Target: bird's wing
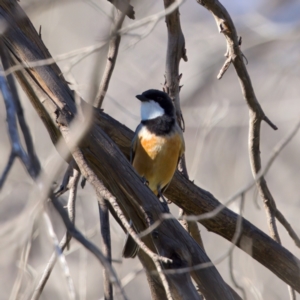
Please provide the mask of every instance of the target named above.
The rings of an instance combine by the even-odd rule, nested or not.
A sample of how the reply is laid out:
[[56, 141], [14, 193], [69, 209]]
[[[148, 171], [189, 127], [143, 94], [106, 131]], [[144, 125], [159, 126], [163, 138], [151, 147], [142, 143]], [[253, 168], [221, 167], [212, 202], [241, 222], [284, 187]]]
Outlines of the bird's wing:
[[[181, 129], [180, 128], [180, 133], [182, 141], [181, 150], [180, 148], [177, 164], [177, 168], [178, 166], [178, 165], [180, 161], [180, 160], [183, 156], [185, 151], [185, 144], [183, 136]], [[166, 186], [162, 188], [161, 192], [164, 193], [168, 187], [170, 183], [172, 180], [166, 185]]]
[[131, 143], [130, 156], [130, 162], [132, 165], [134, 158], [137, 145], [138, 136], [139, 132], [141, 129], [143, 125], [144, 124], [140, 123], [137, 128], [136, 128], [134, 137]]

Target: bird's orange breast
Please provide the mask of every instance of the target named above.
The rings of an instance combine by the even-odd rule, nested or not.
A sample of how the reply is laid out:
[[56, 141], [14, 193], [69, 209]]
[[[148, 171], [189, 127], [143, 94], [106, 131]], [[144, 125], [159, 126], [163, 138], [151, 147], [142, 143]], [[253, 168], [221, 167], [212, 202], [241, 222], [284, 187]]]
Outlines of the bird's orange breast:
[[137, 140], [133, 165], [137, 172], [149, 182], [150, 189], [157, 195], [159, 186], [162, 190], [171, 180], [177, 167], [178, 160], [184, 150], [184, 144], [181, 132], [175, 132], [172, 134], [164, 136], [157, 136], [151, 133], [144, 127], [139, 134]]

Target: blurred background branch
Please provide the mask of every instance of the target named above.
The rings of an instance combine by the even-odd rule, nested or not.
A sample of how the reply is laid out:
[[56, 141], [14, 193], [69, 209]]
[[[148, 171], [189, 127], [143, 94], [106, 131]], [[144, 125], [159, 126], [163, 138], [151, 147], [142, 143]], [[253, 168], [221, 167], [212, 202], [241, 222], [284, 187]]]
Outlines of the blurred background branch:
[[[225, 51], [224, 40], [218, 36], [211, 16], [194, 1], [182, 3], [180, 10], [180, 18], [188, 50], [189, 62], [181, 66], [182, 80], [185, 87], [180, 94], [180, 107], [185, 117], [185, 137], [187, 148], [187, 169], [191, 170], [190, 175], [197, 185], [213, 192], [222, 203], [252, 179], [247, 152], [247, 129], [248, 112], [241, 98], [234, 69], [229, 67], [220, 82], [215, 79], [224, 61], [222, 55]], [[56, 90], [40, 84], [33, 70], [38, 64], [40, 68], [47, 62], [61, 82], [58, 90], [63, 91], [69, 83], [84, 99], [94, 99], [99, 83], [94, 76], [95, 72], [103, 74], [105, 64], [95, 63], [98, 55], [104, 62], [110, 37], [109, 30], [113, 19], [111, 3], [87, 1], [72, 3], [67, 1], [40, 3], [31, 0], [25, 7], [36, 28], [43, 27], [42, 38], [54, 58], [44, 49], [44, 57], [32, 57], [26, 65], [16, 56], [10, 56], [8, 62], [20, 66], [14, 69], [21, 84], [33, 103], [36, 113], [18, 86], [19, 101], [25, 109], [23, 114], [15, 104], [15, 129], [20, 132], [25, 129], [18, 139], [28, 160], [32, 162], [38, 155], [44, 169], [48, 170], [54, 158], [50, 157], [53, 146], [48, 135], [56, 145], [61, 134], [53, 123], [51, 112], [58, 104]], [[223, 1], [235, 24], [239, 36], [243, 37], [242, 46], [237, 39], [234, 50], [242, 51], [249, 61], [247, 68], [256, 94], [265, 113], [281, 129], [273, 134], [268, 126], [261, 125], [259, 149], [262, 163], [259, 169], [265, 170], [273, 148], [290, 130], [299, 119], [300, 108], [297, 80], [299, 73], [299, 19], [296, 13], [300, 9], [297, 1], [266, 1], [261, 2], [241, 3]], [[245, 251], [235, 250], [230, 256], [230, 266], [234, 265], [234, 274], [250, 299], [285, 299], [287, 295], [282, 279], [298, 289], [299, 283], [296, 259], [299, 228], [298, 222], [299, 204], [297, 176], [300, 165], [298, 157], [299, 135], [293, 135], [293, 139], [277, 157], [270, 172], [264, 176], [268, 178], [268, 185], [281, 211], [275, 210], [275, 215], [287, 229], [278, 228], [281, 240], [286, 249], [273, 242], [260, 230], [267, 232], [264, 215], [252, 201], [251, 192], [245, 195], [244, 217], [250, 221], [243, 219], [243, 235], [236, 245]], [[5, 107], [3, 101], [0, 111], [1, 154], [0, 169], [4, 171], [0, 196], [1, 214], [1, 256], [7, 259], [1, 262], [6, 273], [3, 283], [3, 297], [7, 300], [15, 282], [13, 298], [18, 295], [28, 296], [51, 254], [52, 243], [44, 238], [46, 230], [39, 222], [39, 217], [23, 218], [28, 211], [23, 207], [34, 184], [23, 167], [12, 152], [5, 125]], [[106, 96], [112, 101], [104, 101], [102, 108], [120, 122], [133, 129], [137, 125], [138, 106], [133, 96], [149, 88], [159, 88], [164, 70], [166, 43], [163, 2], [152, 3], [132, 1], [137, 24], [125, 17], [117, 63]], [[237, 226], [238, 216], [230, 210], [240, 212], [236, 202], [231, 202], [230, 209], [225, 209], [214, 218], [200, 220], [201, 232], [207, 253], [214, 262], [220, 255], [220, 250], [228, 249]], [[177, 174], [167, 194], [168, 198], [188, 213], [199, 215], [210, 212], [221, 204], [213, 197]], [[85, 208], [76, 216], [78, 223], [94, 229], [99, 220], [96, 196], [88, 183], [84, 190], [78, 189], [77, 201]], [[127, 156], [132, 134], [103, 113], [96, 113], [96, 123], [101, 125]], [[103, 295], [103, 288], [99, 283], [103, 274], [87, 253], [85, 262], [88, 270], [85, 289], [88, 297]], [[79, 259], [82, 248], [76, 241], [72, 241], [72, 248], [65, 253], [75, 288], [83, 286], [82, 279], [83, 271]], [[65, 299], [68, 291], [61, 285], [62, 273], [54, 267], [54, 276], [50, 277], [42, 296]], [[145, 276], [133, 276], [132, 282], [126, 286], [126, 294], [131, 298], [151, 299]], [[120, 261], [123, 233], [113, 218], [110, 223], [112, 234], [112, 261]], [[115, 267], [120, 277], [141, 266], [137, 260], [119, 262]], [[216, 266], [226, 282], [231, 283], [232, 270], [225, 259]], [[58, 217], [50, 208], [49, 215], [59, 239], [66, 231]], [[21, 230], [31, 239], [11, 239], [5, 232], [14, 237], [17, 230]], [[32, 135], [32, 142], [26, 138], [26, 124], [22, 123], [24, 112]], [[37, 40], [33, 46], [22, 40], [22, 45], [31, 49], [36, 46], [41, 48], [41, 42]], [[75, 99], [76, 104], [80, 97], [64, 92], [64, 99]], [[90, 237], [97, 245], [101, 244], [98, 231]], [[178, 206], [171, 205], [171, 213], [178, 216]], [[7, 16], [1, 10], [1, 28], [7, 26], [2, 21]], [[14, 45], [7, 41], [9, 51], [14, 51]], [[53, 61], [58, 61], [60, 69], [69, 71], [63, 74]], [[223, 25], [217, 29], [226, 33], [227, 27]], [[41, 119], [47, 125], [48, 134], [41, 124]], [[15, 224], [13, 231], [6, 230], [10, 224]], [[254, 260], [259, 261], [273, 272], [265, 269]], [[37, 97], [47, 106], [38, 105]], [[65, 169], [66, 163], [56, 155]], [[62, 174], [54, 180], [61, 182]], [[236, 59], [229, 56], [231, 64]], [[260, 255], [266, 251], [268, 258]], [[13, 95], [15, 88], [11, 86], [10, 90]], [[28, 24], [20, 22], [24, 29]], [[66, 189], [63, 199], [69, 195]], [[21, 264], [15, 263], [20, 256]], [[35, 226], [29, 226], [34, 219]], [[51, 73], [44, 72], [46, 78]], [[6, 246], [10, 240], [16, 241]], [[200, 1], [205, 3], [218, 1]], [[283, 268], [278, 267], [284, 261]], [[23, 69], [30, 65], [31, 69]]]

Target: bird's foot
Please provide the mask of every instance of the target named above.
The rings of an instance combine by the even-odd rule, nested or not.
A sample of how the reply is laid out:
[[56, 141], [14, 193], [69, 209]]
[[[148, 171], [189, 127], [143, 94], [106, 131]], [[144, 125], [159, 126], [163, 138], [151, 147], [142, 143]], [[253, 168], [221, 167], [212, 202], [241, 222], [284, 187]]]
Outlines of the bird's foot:
[[169, 206], [168, 208], [168, 203], [167, 201], [161, 192], [159, 192], [158, 196], [161, 204], [162, 204], [163, 209], [164, 213], [170, 213]]
[[142, 180], [143, 184], [149, 186], [149, 181], [143, 176], [142, 175]]

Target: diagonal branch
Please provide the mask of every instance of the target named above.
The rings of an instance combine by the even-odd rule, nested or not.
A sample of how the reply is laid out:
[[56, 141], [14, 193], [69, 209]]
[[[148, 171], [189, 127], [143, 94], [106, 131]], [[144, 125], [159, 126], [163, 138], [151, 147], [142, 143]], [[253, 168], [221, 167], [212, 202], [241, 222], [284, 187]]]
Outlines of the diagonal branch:
[[[44, 67], [39, 69], [19, 71], [17, 75], [22, 85], [44, 122], [54, 143], [56, 143], [61, 134], [55, 121], [57, 117], [52, 111], [57, 107], [51, 106], [50, 90], [53, 96], [63, 99], [68, 102], [73, 100], [73, 95], [66, 84], [60, 81], [55, 70]], [[236, 244], [246, 252], [245, 241], [251, 242], [252, 248], [252, 256], [268, 268], [283, 280], [292, 285], [296, 290], [300, 292], [299, 267], [299, 260], [284, 248], [273, 241], [266, 235], [248, 221], [243, 218], [243, 231], [241, 240]], [[104, 162], [108, 168], [112, 162], [104, 158], [99, 160], [103, 153], [99, 144], [101, 140], [107, 147], [113, 145], [112, 140], [107, 140], [107, 136], [102, 134], [102, 129], [109, 135], [124, 153], [129, 157], [130, 143], [134, 133], [107, 115], [95, 110], [95, 123], [92, 131], [86, 138], [92, 138], [92, 143], [83, 143], [86, 147], [87, 155], [95, 172], [99, 173], [101, 169], [104, 173], [102, 163]], [[177, 172], [167, 192], [167, 196], [176, 204], [191, 214], [200, 214], [211, 211], [221, 204], [210, 194], [184, 178]], [[231, 241], [237, 220], [237, 215], [228, 209], [224, 209], [216, 218], [201, 222], [205, 227]], [[133, 210], [136, 203], [128, 198], [129, 193], [140, 194], [134, 199], [138, 204], [140, 200], [146, 200], [142, 204], [152, 212], [152, 202], [154, 211], [156, 204], [142, 184], [141, 186], [138, 179], [131, 187], [125, 186], [123, 190], [129, 192], [116, 197], [132, 203], [127, 206], [130, 217], [139, 222], [139, 210]], [[9, 46], [11, 53], [17, 57], [19, 61], [33, 61], [32, 53], [25, 52], [16, 42], [17, 36], [15, 31], [13, 35], [5, 35], [5, 43]], [[197, 250], [192, 257], [192, 264], [201, 263], [203, 256], [199, 250], [181, 230], [176, 228], [176, 233], [180, 232], [184, 241], [184, 254], [189, 253], [190, 249]], [[31, 44], [37, 56], [33, 60], [44, 59], [45, 47], [38, 43], [38, 47]], [[122, 165], [128, 172], [126, 176], [120, 176], [118, 180], [125, 184], [125, 178], [133, 176], [131, 169], [122, 158], [122, 162], [113, 166]], [[25, 37], [24, 32], [18, 31], [25, 45], [31, 40]], [[165, 242], [171, 246], [182, 247], [173, 243], [177, 242], [171, 239]], [[116, 183], [112, 182], [112, 190], [121, 192], [117, 187]], [[31, 39], [35, 36], [33, 27], [27, 32], [31, 32]], [[166, 236], [170, 236], [170, 228], [169, 224], [166, 230]], [[40, 86], [48, 86], [47, 91], [41, 90]], [[192, 275], [201, 276], [202, 271]], [[196, 277], [196, 281], [200, 283], [201, 277]], [[109, 148], [115, 154], [116, 148]], [[209, 280], [210, 273], [203, 280]], [[29, 80], [34, 77], [37, 81]], [[209, 270], [215, 272], [214, 268]], [[46, 76], [49, 81], [45, 81]], [[107, 175], [107, 168], [105, 174]]]
[[129, 0], [107, 0], [112, 3], [116, 8], [117, 9], [122, 12], [122, 14], [128, 15], [127, 16], [131, 19], [135, 19], [135, 13], [133, 8], [134, 7], [129, 4]]
[[126, 13], [117, 11], [116, 14], [115, 19], [115, 23], [112, 34], [111, 33], [111, 38], [108, 51], [107, 60], [104, 72], [101, 81], [99, 89], [96, 96], [95, 105], [96, 107], [101, 108], [107, 91], [108, 89], [110, 80], [116, 63], [119, 47], [121, 39], [121, 35], [119, 32], [122, 26], [123, 22], [125, 18], [125, 14]]
[[[262, 109], [256, 97], [249, 74], [248, 73], [243, 59], [244, 57], [240, 49], [240, 40], [237, 35], [235, 27], [231, 18], [227, 11], [218, 0], [198, 0], [196, 1], [210, 11], [213, 15], [219, 28], [219, 32], [224, 34], [227, 44], [227, 50], [225, 55], [227, 59], [218, 76], [220, 79], [229, 67], [231, 62], [234, 66], [239, 80], [243, 95], [249, 107], [249, 152], [251, 168], [253, 176], [254, 178], [261, 169], [260, 144], [260, 134], [261, 122], [265, 121], [272, 129], [277, 130], [277, 127], [271, 122]], [[257, 187], [264, 204], [270, 233], [272, 238], [279, 243], [281, 243], [275, 220], [277, 216], [284, 217], [281, 213], [276, 215], [277, 207], [274, 199], [269, 189], [265, 178], [262, 176], [257, 182]], [[283, 218], [279, 218], [283, 223]]]
[[[219, 235], [230, 241], [231, 241], [235, 231], [238, 215], [222, 205], [212, 194], [198, 187], [178, 172], [176, 172], [172, 181], [166, 192], [166, 196], [175, 204], [184, 209], [185, 212], [192, 215], [200, 215], [209, 213], [219, 208], [222, 208], [217, 216], [213, 218], [205, 219], [198, 221], [209, 230]], [[270, 270], [285, 282], [293, 285], [300, 292], [300, 280], [299, 276], [300, 272], [300, 261], [287, 250], [275, 242], [258, 228], [245, 219], [243, 219], [243, 227], [242, 238], [237, 242], [237, 246], [243, 250]], [[128, 158], [130, 151], [130, 144], [133, 137], [133, 132], [103, 112], [95, 112], [96, 116], [96, 122], [114, 141]], [[251, 243], [252, 251], [249, 253], [246, 246], [247, 243]]]
[[[90, 165], [96, 173], [114, 193], [116, 197], [126, 207], [125, 211], [129, 212], [130, 218], [136, 222], [138, 230], [144, 229], [145, 225], [144, 221], [139, 217], [140, 210], [136, 206], [137, 203], [153, 214], [157, 220], [161, 212], [157, 204], [157, 199], [144, 185], [134, 171], [129, 163], [108, 137], [94, 124], [90, 133], [85, 135], [84, 139], [81, 143], [82, 149], [89, 162]], [[22, 71], [23, 79], [22, 84], [25, 85], [24, 76], [35, 78], [36, 84], [32, 84], [31, 89], [36, 86], [40, 93], [40, 87], [43, 86], [43, 90], [47, 97], [44, 96], [42, 102], [36, 105], [48, 114], [52, 123], [61, 133], [65, 135], [65, 141], [71, 142], [68, 132], [68, 126], [76, 114], [77, 110], [73, 99], [73, 95], [70, 91], [68, 85], [59, 81], [56, 72], [48, 66], [40, 68], [33, 68]], [[190, 261], [191, 265], [209, 261], [209, 259], [182, 228], [178, 223], [171, 221], [167, 228], [163, 223], [159, 231], [164, 236], [169, 237], [163, 239], [159, 238], [157, 247], [161, 250], [167, 248], [171, 258], [175, 254], [173, 249], [185, 249], [184, 254], [178, 254], [179, 262], [185, 264]], [[31, 60], [36, 61], [44, 57], [44, 50], [37, 49], [36, 45], [42, 46], [40, 42], [37, 44], [32, 42], [33, 37], [39, 38], [33, 27], [26, 28], [26, 32], [21, 30], [16, 25], [17, 30], [11, 30], [5, 37], [5, 43], [20, 62]], [[205, 290], [203, 295], [225, 295], [230, 296], [222, 279], [216, 269], [213, 267], [203, 271], [197, 271], [192, 274], [196, 282], [202, 287], [207, 287], [213, 283], [219, 287]], [[191, 283], [186, 275], [178, 275], [177, 281], [172, 283], [175, 289], [182, 289], [182, 281], [178, 279], [183, 276], [184, 282]], [[173, 237], [180, 232], [184, 241], [183, 243]], [[101, 167], [95, 168], [95, 162], [99, 161], [101, 157]], [[22, 43], [13, 43], [18, 36], [22, 39]], [[29, 53], [23, 49], [26, 44], [26, 49], [33, 49], [37, 50]], [[111, 171], [109, 181], [107, 177], [107, 169]], [[54, 135], [52, 130], [52, 138], [58, 137], [57, 130]], [[188, 292], [194, 295], [194, 290], [189, 287]], [[13, 5], [17, 8], [18, 4], [14, 2]], [[123, 166], [116, 170], [115, 166]], [[37, 100], [34, 96], [30, 100]], [[15, 51], [17, 46], [20, 51]], [[30, 37], [26, 36], [30, 31]], [[30, 89], [26, 86], [26, 91]], [[120, 162], [115, 160], [120, 158]], [[144, 238], [149, 241], [149, 237]], [[52, 124], [47, 122], [47, 125]]]
[[[19, 157], [23, 163], [27, 170], [30, 175], [34, 178], [38, 175], [37, 174], [32, 166], [29, 158], [22, 146], [19, 136], [16, 119], [16, 112], [14, 103], [12, 95], [5, 78], [2, 76], [0, 76], [0, 89], [2, 93], [6, 109], [7, 115], [8, 130], [12, 148], [10, 156], [6, 167], [3, 173], [1, 180], [1, 185], [3, 184], [6, 177], [14, 161], [14, 157]], [[0, 46], [1, 49], [1, 43]]]
[[[30, 162], [34, 170], [39, 173], [41, 168], [40, 164], [34, 149], [32, 138], [30, 133], [29, 128], [25, 119], [23, 110], [15, 82], [12, 74], [8, 74], [6, 77], [12, 96], [16, 113], [18, 120], [24, 139], [26, 146], [27, 151]], [[2, 59], [2, 62], [4, 70], [9, 69], [9, 61], [8, 54], [5, 48], [0, 45], [2, 49], [0, 51]]]
[[51, 197], [52, 202], [56, 210], [57, 210], [61, 217], [67, 229], [71, 236], [77, 240], [87, 249], [94, 254], [101, 263], [105, 268], [108, 273], [109, 273], [110, 281], [114, 283], [119, 292], [123, 299], [127, 299], [127, 298], [122, 287], [114, 270], [103, 254], [94, 244], [89, 241], [76, 229], [74, 225], [69, 218], [67, 213], [64, 209], [62, 205], [60, 203], [55, 197]]

